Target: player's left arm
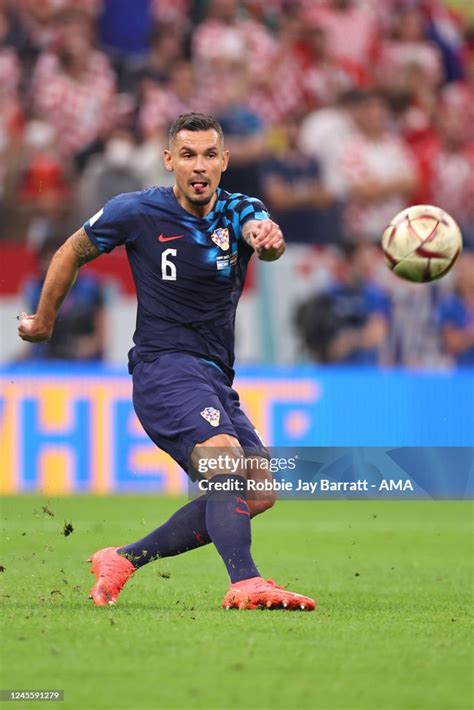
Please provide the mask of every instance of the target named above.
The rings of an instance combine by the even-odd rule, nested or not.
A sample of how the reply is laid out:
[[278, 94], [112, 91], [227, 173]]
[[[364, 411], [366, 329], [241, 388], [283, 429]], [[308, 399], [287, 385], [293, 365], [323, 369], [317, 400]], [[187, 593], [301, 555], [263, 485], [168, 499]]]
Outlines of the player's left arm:
[[242, 237], [254, 250], [260, 260], [267, 261], [273, 261], [279, 259], [285, 251], [285, 242], [280, 226], [270, 219], [264, 219], [262, 220], [248, 220], [242, 227]]

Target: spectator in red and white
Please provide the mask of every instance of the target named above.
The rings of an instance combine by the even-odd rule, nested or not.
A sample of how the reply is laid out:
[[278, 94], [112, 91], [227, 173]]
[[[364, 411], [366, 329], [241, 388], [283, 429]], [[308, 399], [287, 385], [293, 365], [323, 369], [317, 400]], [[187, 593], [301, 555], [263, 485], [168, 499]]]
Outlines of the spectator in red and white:
[[359, 132], [346, 144], [342, 158], [342, 168], [347, 188], [347, 193], [344, 218], [345, 228], [348, 239], [352, 241], [368, 241], [377, 242], [392, 217], [409, 204], [418, 182], [415, 161], [406, 144], [392, 131], [388, 130], [389, 120], [389, 112], [387, 102], [378, 92], [367, 92], [364, 100], [359, 103], [353, 115]]
[[393, 85], [393, 81], [403, 80], [404, 75], [415, 67], [420, 67], [426, 80], [431, 88], [435, 88], [442, 82], [444, 75], [442, 56], [437, 45], [427, 39], [427, 24], [423, 12], [416, 7], [407, 7], [395, 18], [394, 38], [384, 42], [382, 48], [378, 66], [378, 77], [383, 85]]
[[332, 54], [336, 59], [346, 61], [357, 70], [361, 80], [366, 80], [371, 76], [373, 62], [377, 56], [381, 36], [379, 19], [376, 10], [369, 4], [360, 0], [323, 0], [319, 2], [308, 2], [304, 15], [306, 26], [315, 25], [324, 29], [327, 35], [329, 47]]
[[233, 61], [246, 57], [252, 70], [252, 77], [257, 83], [261, 78], [266, 76], [278, 51], [278, 44], [270, 32], [260, 23], [252, 19], [239, 16], [239, 0], [211, 0], [207, 18], [197, 26], [192, 38], [192, 52], [193, 60], [201, 73], [214, 72], [221, 62]]
[[275, 55], [274, 62], [269, 68], [265, 77], [261, 76], [258, 85], [254, 82], [253, 87], [249, 87], [249, 105], [267, 126], [278, 124], [300, 108], [304, 104], [303, 89], [301, 78], [301, 67], [291, 53], [279, 50]]
[[50, 122], [54, 128], [59, 149], [66, 156], [74, 156], [79, 168], [83, 167], [85, 160], [90, 153], [99, 148], [102, 140], [112, 126], [118, 106], [115, 85], [115, 75], [111, 68], [108, 58], [94, 47], [92, 29], [88, 18], [81, 11], [64, 15], [61, 23], [60, 32], [54, 51], [47, 51], [39, 57], [33, 77], [33, 103], [35, 109], [41, 117]]
[[22, 73], [22, 67], [18, 51], [10, 44], [11, 32], [10, 14], [0, 8], [0, 153], [19, 126], [21, 115], [19, 96], [19, 91]]
[[[423, 12], [418, 8], [408, 5], [398, 19], [393, 19], [394, 27], [400, 27], [402, 41], [388, 41], [382, 53], [379, 73], [380, 83], [391, 102], [392, 106], [396, 107], [398, 126], [416, 157], [420, 171], [420, 185], [414, 200], [422, 203], [427, 201], [427, 191], [428, 183], [425, 177], [432, 150], [432, 144], [437, 141], [436, 120], [438, 112], [440, 82], [444, 77], [444, 70], [441, 53], [437, 44], [428, 39], [430, 10], [434, 11], [439, 4], [434, 0], [427, 3], [420, 3]], [[442, 89], [443, 95], [448, 89]]]
[[440, 106], [437, 123], [438, 127], [438, 139], [432, 143], [429, 162], [425, 178], [428, 190], [427, 201], [443, 208], [457, 221], [463, 233], [465, 245], [474, 248], [474, 141], [470, 136], [472, 126], [469, 121], [469, 117], [462, 113], [453, 105]]
[[366, 97], [365, 93], [359, 89], [353, 89], [340, 95], [336, 103], [309, 113], [302, 122], [299, 139], [299, 146], [303, 153], [317, 160], [321, 170], [321, 181], [330, 194], [337, 200], [342, 200], [346, 194], [346, 181], [342, 171], [342, 160], [346, 145], [357, 134], [357, 128], [354, 116], [360, 104], [364, 102]]
[[341, 94], [357, 85], [361, 79], [356, 66], [351, 65], [350, 61], [344, 58], [336, 60], [330, 48], [325, 30], [321, 27], [312, 26], [305, 29], [303, 41], [305, 53], [302, 57], [301, 78], [305, 108], [310, 110], [333, 104]]
[[189, 29], [190, 20], [189, 19], [192, 4], [192, 0], [151, 0], [152, 6], [152, 12], [158, 26], [162, 26], [173, 27], [181, 32]]
[[68, 10], [76, 10], [80, 4], [81, 12], [85, 13], [90, 19], [95, 19], [102, 8], [103, 0], [83, 0], [79, 3], [75, 0], [16, 0], [16, 5], [22, 24], [26, 31], [30, 45], [37, 50], [43, 50], [48, 48], [56, 42], [58, 30], [57, 20], [61, 13]]
[[434, 124], [438, 110], [439, 94], [437, 87], [433, 86], [425, 68], [420, 65], [413, 64], [407, 66], [399, 72], [391, 75], [389, 82], [384, 85], [384, 93], [389, 101], [393, 112], [393, 116], [397, 129], [407, 143], [414, 154], [421, 169], [419, 190], [415, 201], [422, 203], [426, 202], [423, 183], [424, 165], [425, 156], [430, 153], [430, 145], [436, 137], [436, 130]]
[[[293, 53], [292, 43], [288, 39], [288, 23], [284, 20], [288, 13], [282, 15], [279, 33], [276, 37], [260, 23], [249, 17], [240, 17], [238, 0], [212, 0], [207, 19], [197, 26], [193, 36], [193, 62], [209, 92], [218, 98], [221, 88], [234, 80], [234, 67], [244, 58], [249, 68], [249, 106], [260, 118], [267, 125], [279, 122], [302, 105], [301, 65]], [[290, 15], [297, 14], [290, 11]]]
[[253, 64], [248, 60], [250, 82], [249, 91], [249, 105], [258, 115], [267, 127], [280, 123], [303, 107], [304, 98], [303, 89], [302, 49], [301, 44], [303, 25], [297, 6], [289, 5], [284, 7], [280, 15], [279, 24], [274, 40], [274, 47], [269, 51], [265, 67], [262, 63], [259, 74], [255, 74]]
[[450, 83], [443, 88], [441, 95], [443, 102], [465, 117], [470, 139], [474, 141], [474, 29], [470, 37], [462, 54], [463, 74], [463, 78], [458, 81]]
[[143, 136], [147, 138], [159, 130], [167, 128], [179, 114], [191, 111], [207, 112], [212, 109], [215, 90], [221, 91], [221, 87], [211, 87], [211, 92], [207, 94], [197, 82], [197, 78], [193, 66], [190, 62], [181, 60], [172, 67], [169, 83], [162, 85], [147, 79], [142, 81], [142, 87], [141, 108], [139, 114], [139, 126]]

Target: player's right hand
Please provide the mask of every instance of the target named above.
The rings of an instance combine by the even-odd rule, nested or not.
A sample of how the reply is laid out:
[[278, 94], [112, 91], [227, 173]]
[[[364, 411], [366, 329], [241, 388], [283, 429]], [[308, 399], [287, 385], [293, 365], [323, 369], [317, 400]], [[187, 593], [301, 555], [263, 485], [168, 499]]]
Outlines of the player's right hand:
[[20, 323], [18, 327], [18, 334], [21, 339], [28, 342], [37, 343], [46, 341], [51, 337], [52, 328], [45, 327], [44, 324], [39, 323], [36, 315], [29, 315], [23, 312], [19, 317]]

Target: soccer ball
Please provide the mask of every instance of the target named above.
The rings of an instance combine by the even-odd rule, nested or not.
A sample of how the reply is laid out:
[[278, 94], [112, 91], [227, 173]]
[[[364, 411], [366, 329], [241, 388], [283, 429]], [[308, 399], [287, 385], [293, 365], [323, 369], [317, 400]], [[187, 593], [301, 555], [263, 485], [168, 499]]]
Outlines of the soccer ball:
[[386, 264], [399, 277], [414, 282], [428, 282], [441, 278], [450, 270], [462, 251], [462, 236], [458, 225], [450, 215], [439, 207], [428, 205], [416, 205], [405, 209], [396, 215], [385, 230], [382, 237], [382, 247]]

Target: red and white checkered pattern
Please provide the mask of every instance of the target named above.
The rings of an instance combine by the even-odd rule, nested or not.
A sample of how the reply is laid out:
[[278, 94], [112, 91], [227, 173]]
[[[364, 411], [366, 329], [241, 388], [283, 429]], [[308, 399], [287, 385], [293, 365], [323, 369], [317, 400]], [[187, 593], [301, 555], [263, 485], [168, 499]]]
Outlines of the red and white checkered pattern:
[[462, 150], [454, 152], [441, 149], [432, 157], [431, 167], [430, 198], [431, 203], [439, 205], [449, 213], [461, 226], [474, 224], [474, 143]]
[[189, 21], [189, 17], [191, 6], [190, 0], [152, 0], [152, 12], [158, 23], [169, 24], [187, 25]]
[[[270, 68], [267, 72], [264, 81], [257, 83], [251, 88], [248, 99], [249, 106], [254, 110], [267, 125], [271, 125], [283, 120], [292, 113], [302, 108], [304, 104], [304, 96], [303, 73], [299, 60], [289, 51], [283, 53], [276, 50]], [[253, 71], [251, 65], [249, 70]]]
[[399, 77], [413, 66], [417, 66], [422, 69], [431, 86], [436, 87], [441, 81], [443, 77], [443, 70], [441, 54], [438, 48], [433, 44], [429, 42], [388, 42], [383, 45], [379, 62], [379, 72], [380, 78], [383, 82], [388, 84], [393, 83], [395, 77]]
[[45, 53], [39, 57], [35, 70], [33, 80], [33, 96], [35, 108], [43, 118], [52, 124], [55, 130], [59, 149], [65, 154], [73, 154], [79, 152], [103, 134], [112, 124], [116, 108], [115, 77], [107, 58], [102, 52], [92, 51], [89, 56], [87, 70], [80, 81], [73, 78], [63, 71], [55, 54]]
[[15, 5], [18, 9], [22, 23], [33, 45], [40, 48], [44, 48], [48, 47], [55, 41], [57, 34], [57, 29], [50, 21], [57, 13], [67, 9], [78, 9], [95, 18], [101, 10], [104, 0], [15, 0]]
[[310, 108], [317, 108], [334, 104], [338, 96], [343, 92], [357, 85], [358, 81], [357, 75], [344, 66], [343, 62], [335, 63], [325, 63], [313, 64], [303, 69], [301, 74], [305, 105]]
[[465, 118], [466, 124], [470, 132], [470, 138], [474, 143], [474, 83], [470, 83], [462, 81], [458, 81], [447, 85], [441, 92], [441, 98], [443, 103], [457, 111], [457, 113]]
[[386, 226], [394, 216], [407, 205], [406, 198], [403, 194], [392, 194], [375, 201], [367, 200], [351, 195], [351, 187], [359, 183], [371, 181], [383, 184], [395, 180], [414, 176], [416, 171], [414, 159], [405, 143], [392, 134], [388, 134], [376, 141], [368, 139], [359, 134], [347, 143], [342, 160], [342, 171], [348, 187], [348, 198], [345, 213], [345, 222], [348, 233], [353, 237], [373, 241], [378, 240]]
[[160, 130], [166, 129], [180, 114], [192, 111], [212, 113], [214, 103], [212, 99], [214, 92], [198, 91], [186, 101], [180, 98], [168, 88], [157, 86], [148, 86], [139, 114], [139, 126], [144, 137], [148, 137]]
[[[36, 12], [40, 12], [41, 16], [51, 16], [58, 12], [68, 9], [79, 9], [91, 15], [97, 15], [104, 3], [104, 0], [15, 0], [15, 6], [21, 8], [22, 12], [31, 14], [30, 9], [33, 8]], [[175, 0], [177, 3], [179, 0]]]
[[16, 51], [10, 47], [2, 47], [0, 50], [0, 94], [6, 96], [15, 97], [19, 86], [21, 75], [21, 65]]
[[251, 19], [237, 20], [230, 26], [216, 19], [209, 19], [201, 23], [194, 32], [192, 49], [193, 53], [193, 59], [199, 71], [204, 71], [214, 63], [224, 60], [237, 61], [246, 60], [251, 68], [252, 76], [258, 78], [265, 74], [270, 68], [278, 49], [278, 45], [275, 39], [265, 27]]
[[378, 13], [370, 3], [364, 2], [355, 2], [347, 11], [338, 11], [332, 7], [330, 2], [317, 1], [307, 3], [307, 9], [303, 15], [305, 24], [320, 27], [325, 31], [331, 52], [335, 58], [348, 60], [363, 73], [370, 73], [370, 65], [377, 51], [380, 40], [380, 25]]

